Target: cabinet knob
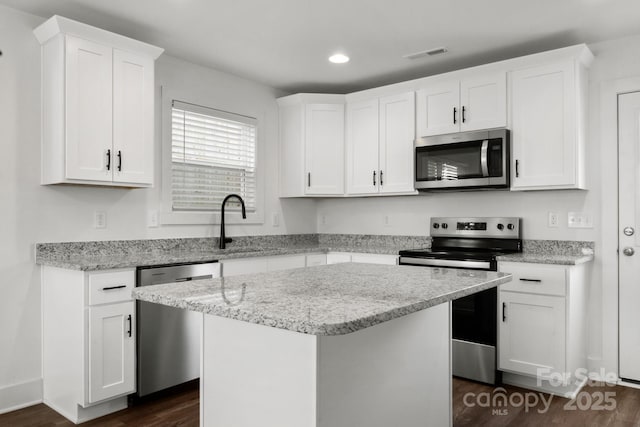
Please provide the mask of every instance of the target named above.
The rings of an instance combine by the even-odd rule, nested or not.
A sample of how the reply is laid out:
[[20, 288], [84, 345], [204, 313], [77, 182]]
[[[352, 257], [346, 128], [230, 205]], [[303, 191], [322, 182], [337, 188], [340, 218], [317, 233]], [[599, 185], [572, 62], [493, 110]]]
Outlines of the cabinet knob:
[[635, 254], [635, 250], [631, 247], [625, 247], [623, 250], [623, 254], [626, 256], [632, 256]]

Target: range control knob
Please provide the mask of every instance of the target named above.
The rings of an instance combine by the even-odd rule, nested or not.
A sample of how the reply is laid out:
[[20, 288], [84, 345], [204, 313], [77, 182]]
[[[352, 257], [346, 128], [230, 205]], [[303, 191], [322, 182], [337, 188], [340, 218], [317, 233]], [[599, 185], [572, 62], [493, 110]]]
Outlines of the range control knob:
[[497, 227], [499, 230], [503, 230], [504, 229], [504, 225], [500, 223], [498, 225], [497, 223]]
[[443, 229], [447, 229], [448, 228], [448, 224], [447, 223], [443, 223], [442, 226]]
[[509, 230], [513, 230], [515, 228], [514, 224], [511, 224], [511, 223], [507, 225], [507, 227]]
[[440, 227], [439, 223], [434, 223], [433, 226], [434, 229], [438, 229]]

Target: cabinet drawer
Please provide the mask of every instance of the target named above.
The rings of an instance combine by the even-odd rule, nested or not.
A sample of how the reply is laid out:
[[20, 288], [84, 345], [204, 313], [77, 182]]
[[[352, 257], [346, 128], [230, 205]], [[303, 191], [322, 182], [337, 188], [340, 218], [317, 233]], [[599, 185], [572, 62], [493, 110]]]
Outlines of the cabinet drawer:
[[309, 254], [307, 255], [306, 256], [306, 265], [307, 267], [314, 266], [323, 265], [327, 264], [327, 258], [326, 254]]
[[123, 301], [127, 301], [132, 299], [131, 293], [135, 283], [135, 270], [121, 270], [119, 271], [99, 272], [87, 273], [89, 288], [89, 305], [93, 305], [111, 303]]
[[509, 291], [562, 296], [566, 296], [566, 267], [562, 266], [541, 264], [519, 263], [500, 263], [499, 271], [513, 274], [512, 281], [499, 286], [501, 291]]

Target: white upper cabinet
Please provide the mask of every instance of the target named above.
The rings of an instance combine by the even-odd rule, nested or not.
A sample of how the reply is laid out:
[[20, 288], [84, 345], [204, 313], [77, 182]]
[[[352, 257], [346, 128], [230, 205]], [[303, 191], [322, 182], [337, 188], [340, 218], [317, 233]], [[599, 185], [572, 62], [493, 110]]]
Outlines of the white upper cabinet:
[[348, 195], [391, 194], [415, 193], [413, 166], [413, 146], [415, 134], [415, 96], [412, 92], [367, 100], [347, 103], [347, 155], [346, 170]]
[[506, 72], [498, 72], [474, 74], [462, 78], [452, 75], [450, 79], [427, 80], [422, 89], [417, 92], [417, 128], [418, 136], [427, 136], [507, 126], [507, 116]]
[[593, 57], [585, 46], [581, 56], [514, 71], [510, 75], [512, 159], [512, 190], [567, 189], [585, 189], [585, 171], [584, 156], [587, 82], [586, 67]]
[[506, 72], [495, 72], [490, 74], [468, 77], [460, 81], [460, 131], [468, 131], [501, 127], [505, 127], [507, 123], [507, 107]]
[[278, 99], [280, 122], [279, 154], [280, 182], [280, 197], [322, 196], [344, 195], [344, 95], [297, 94]]
[[378, 193], [379, 155], [379, 109], [378, 98], [347, 104], [347, 160], [346, 169], [348, 194], [371, 194]]
[[307, 177], [307, 186], [304, 194], [315, 195], [342, 195], [344, 191], [344, 105], [332, 104], [314, 104], [305, 106], [305, 162]]
[[159, 48], [58, 16], [54, 16], [33, 31], [42, 45], [42, 184], [82, 184], [139, 187], [147, 187], [153, 185], [154, 107], [154, 60], [164, 51]]

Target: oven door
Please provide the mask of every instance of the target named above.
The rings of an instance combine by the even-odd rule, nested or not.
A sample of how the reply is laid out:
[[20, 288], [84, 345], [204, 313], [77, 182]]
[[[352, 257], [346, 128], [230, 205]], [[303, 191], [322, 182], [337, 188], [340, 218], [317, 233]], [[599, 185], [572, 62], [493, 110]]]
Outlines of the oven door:
[[468, 137], [480, 137], [475, 139], [461, 141], [449, 139], [455, 136], [449, 135], [437, 137], [428, 137], [417, 140], [415, 144], [415, 189], [439, 189], [485, 187], [505, 187], [509, 185], [508, 145], [506, 136], [502, 137], [490, 137], [488, 132], [479, 132], [475, 134], [469, 134]]

